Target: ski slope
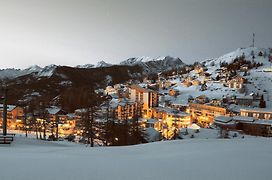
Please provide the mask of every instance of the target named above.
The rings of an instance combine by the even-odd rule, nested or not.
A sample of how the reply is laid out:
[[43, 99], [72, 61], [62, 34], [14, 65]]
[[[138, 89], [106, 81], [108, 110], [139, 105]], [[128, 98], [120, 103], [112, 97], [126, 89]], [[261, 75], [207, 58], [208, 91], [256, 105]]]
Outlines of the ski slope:
[[254, 180], [258, 179], [263, 180], [270, 180], [272, 174], [270, 165], [272, 160], [272, 140], [268, 138], [260, 138], [214, 139], [191, 139], [159, 142], [155, 143], [124, 147], [98, 147], [92, 148], [72, 143], [64, 142], [57, 143], [51, 142], [37, 141], [33, 139], [26, 139], [22, 137], [16, 137], [15, 142], [10, 146], [0, 146], [0, 174], [1, 180], [86, 180], [120, 180], [124, 179], [133, 180], [185, 180], [194, 179], [225, 180]]

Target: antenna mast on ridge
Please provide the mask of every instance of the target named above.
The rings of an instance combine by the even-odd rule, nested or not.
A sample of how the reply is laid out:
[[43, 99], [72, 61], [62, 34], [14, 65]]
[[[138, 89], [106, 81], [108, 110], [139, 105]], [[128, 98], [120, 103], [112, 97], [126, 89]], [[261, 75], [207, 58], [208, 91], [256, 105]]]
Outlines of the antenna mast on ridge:
[[255, 33], [253, 33], [252, 46], [254, 49], [255, 45]]

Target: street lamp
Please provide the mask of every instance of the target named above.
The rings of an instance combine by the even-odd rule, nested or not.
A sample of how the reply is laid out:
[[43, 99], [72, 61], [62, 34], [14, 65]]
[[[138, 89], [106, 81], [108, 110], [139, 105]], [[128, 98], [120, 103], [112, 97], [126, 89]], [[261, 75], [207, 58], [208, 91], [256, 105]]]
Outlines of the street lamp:
[[7, 88], [5, 85], [3, 88], [4, 94], [1, 98], [1, 101], [3, 101], [3, 123], [2, 121], [3, 125], [2, 123], [3, 129], [3, 135], [6, 136], [7, 134]]

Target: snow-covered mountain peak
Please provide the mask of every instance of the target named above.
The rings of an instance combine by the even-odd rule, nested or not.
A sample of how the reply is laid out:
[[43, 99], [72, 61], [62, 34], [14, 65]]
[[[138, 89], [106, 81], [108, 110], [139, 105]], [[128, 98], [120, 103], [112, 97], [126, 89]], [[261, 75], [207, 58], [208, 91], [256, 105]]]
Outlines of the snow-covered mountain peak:
[[178, 58], [174, 58], [170, 56], [167, 56], [163, 57], [154, 58], [148, 57], [140, 57], [130, 58], [121, 62], [120, 65], [125, 65], [132, 66], [137, 65], [143, 68], [144, 72], [144, 74], [154, 73], [158, 73], [164, 71], [180, 68], [184, 66], [185, 64]]
[[84, 69], [94, 68], [96, 66], [92, 64], [85, 64], [83, 65], [78, 65], [74, 67], [79, 68], [86, 68]]
[[134, 65], [144, 63], [146, 63], [151, 61], [155, 61], [156, 59], [149, 57], [141, 56], [143, 57], [137, 57], [129, 58], [125, 60], [120, 62], [120, 65]]
[[37, 76], [40, 77], [51, 77], [53, 74], [57, 66], [58, 65], [52, 64], [47, 66], [46, 66], [39, 72], [38, 72]]
[[42, 70], [42, 68], [41, 67], [37, 65], [32, 65], [34, 66], [31, 66], [23, 70], [23, 71], [34, 72], [38, 72]]
[[157, 61], [166, 61], [164, 60], [169, 61], [173, 60], [176, 61], [177, 59], [181, 60], [178, 58], [176, 58], [169, 56], [163, 56], [156, 58], [141, 56], [143, 57], [136, 57], [127, 59], [121, 62], [120, 61], [120, 65], [132, 65], [145, 63]]
[[97, 68], [102, 67], [108, 67], [113, 65], [109, 63], [107, 63], [104, 61], [99, 61], [95, 67]]

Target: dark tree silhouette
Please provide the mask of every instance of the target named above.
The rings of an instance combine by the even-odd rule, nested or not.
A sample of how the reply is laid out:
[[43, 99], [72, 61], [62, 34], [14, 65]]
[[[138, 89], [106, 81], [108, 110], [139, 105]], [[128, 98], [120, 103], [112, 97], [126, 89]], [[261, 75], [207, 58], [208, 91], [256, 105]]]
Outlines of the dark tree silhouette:
[[262, 108], [266, 108], [266, 103], [262, 94], [260, 101], [259, 107]]

